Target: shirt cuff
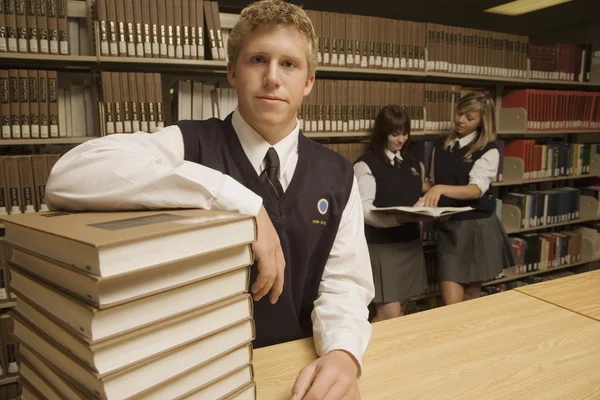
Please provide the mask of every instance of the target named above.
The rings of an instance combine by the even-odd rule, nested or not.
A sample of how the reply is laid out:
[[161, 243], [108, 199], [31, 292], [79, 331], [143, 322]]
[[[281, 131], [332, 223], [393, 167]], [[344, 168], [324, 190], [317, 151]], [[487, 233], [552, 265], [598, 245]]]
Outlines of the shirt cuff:
[[218, 209], [237, 212], [248, 215], [257, 216], [262, 205], [262, 198], [228, 175], [223, 175], [223, 184], [217, 195], [215, 197], [214, 203]]
[[363, 356], [366, 346], [363, 346], [362, 340], [355, 333], [346, 331], [339, 331], [323, 339], [320, 348], [319, 356], [323, 356], [332, 351], [337, 350], [343, 350], [347, 352], [355, 359], [359, 366], [358, 377], [362, 376], [363, 363]]
[[480, 196], [481, 197], [486, 193], [489, 188], [490, 184], [484, 181], [483, 179], [472, 178], [469, 180], [469, 184], [472, 184], [477, 186], [480, 190], [481, 191]]

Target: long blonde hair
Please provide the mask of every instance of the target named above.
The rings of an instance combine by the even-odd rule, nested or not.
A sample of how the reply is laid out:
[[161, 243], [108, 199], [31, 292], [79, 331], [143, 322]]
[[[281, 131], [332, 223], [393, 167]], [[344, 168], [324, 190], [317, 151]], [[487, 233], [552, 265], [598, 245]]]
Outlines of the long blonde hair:
[[[477, 137], [467, 152], [466, 157], [470, 156], [476, 151], [484, 149], [486, 145], [496, 139], [495, 112], [495, 105], [493, 99], [487, 94], [479, 92], [470, 92], [460, 99], [456, 107], [456, 113], [462, 113], [479, 112], [481, 120], [479, 127], [477, 129], [478, 134]], [[444, 142], [444, 149], [448, 150], [458, 135], [454, 129]]]

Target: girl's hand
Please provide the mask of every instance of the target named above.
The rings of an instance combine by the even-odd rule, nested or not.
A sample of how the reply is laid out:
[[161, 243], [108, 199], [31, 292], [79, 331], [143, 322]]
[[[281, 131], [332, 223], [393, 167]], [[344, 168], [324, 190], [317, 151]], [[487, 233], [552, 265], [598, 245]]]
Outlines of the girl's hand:
[[417, 203], [423, 203], [423, 207], [437, 207], [437, 205], [441, 196], [444, 195], [444, 185], [435, 185], [428, 191], [423, 196]]

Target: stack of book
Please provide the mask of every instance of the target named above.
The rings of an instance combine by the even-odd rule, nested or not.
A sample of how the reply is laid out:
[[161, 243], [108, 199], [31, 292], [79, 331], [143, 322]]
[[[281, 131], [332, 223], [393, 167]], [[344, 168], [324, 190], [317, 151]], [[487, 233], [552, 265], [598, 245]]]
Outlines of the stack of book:
[[163, 210], [153, 211], [71, 213], [60, 211], [4, 216], [6, 235], [4, 241], [11, 253], [6, 262], [11, 274], [10, 289], [18, 296], [14, 312], [14, 335], [18, 341], [23, 399], [51, 398], [72, 399], [170, 399], [191, 398], [214, 399], [228, 398], [251, 399], [255, 397], [252, 363], [252, 341], [255, 336], [251, 297], [248, 292], [249, 268], [253, 261], [251, 244], [257, 237], [254, 217], [237, 214], [198, 210]]

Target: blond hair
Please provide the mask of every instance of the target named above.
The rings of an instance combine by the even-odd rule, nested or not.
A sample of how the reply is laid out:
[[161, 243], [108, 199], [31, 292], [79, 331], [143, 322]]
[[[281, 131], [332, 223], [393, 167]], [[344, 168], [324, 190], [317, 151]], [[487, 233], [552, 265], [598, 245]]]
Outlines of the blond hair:
[[308, 64], [309, 76], [314, 75], [317, 63], [317, 53], [318, 49], [317, 38], [314, 28], [310, 19], [304, 10], [299, 6], [288, 3], [282, 0], [262, 0], [254, 3], [243, 9], [241, 13], [238, 21], [230, 32], [227, 49], [230, 62], [235, 65], [241, 49], [243, 38], [260, 26], [267, 26], [269, 29], [281, 25], [293, 26], [306, 40], [308, 45], [308, 52], [307, 56]]
[[[478, 134], [476, 139], [467, 152], [466, 157], [470, 156], [476, 151], [484, 149], [486, 145], [496, 139], [495, 114], [495, 107], [493, 99], [487, 94], [479, 92], [470, 92], [460, 99], [456, 107], [456, 112], [460, 114], [475, 112], [479, 112], [481, 120], [480, 124], [477, 130]], [[445, 150], [448, 150], [458, 135], [454, 129], [453, 131], [446, 139], [443, 146]]]

